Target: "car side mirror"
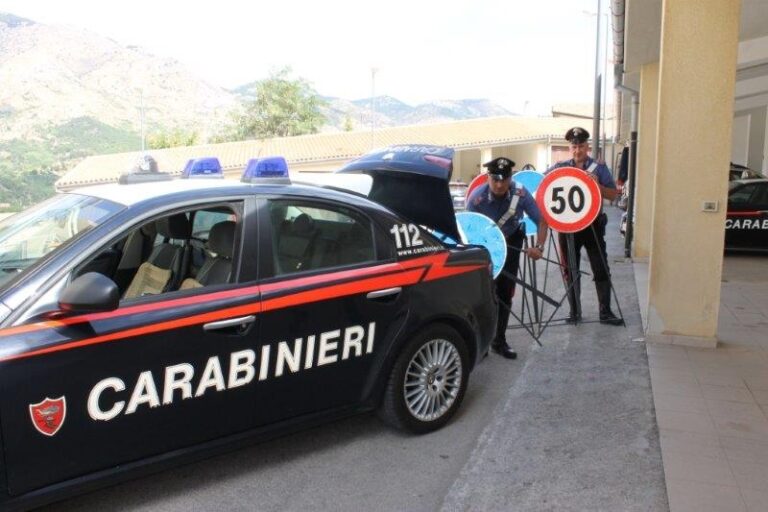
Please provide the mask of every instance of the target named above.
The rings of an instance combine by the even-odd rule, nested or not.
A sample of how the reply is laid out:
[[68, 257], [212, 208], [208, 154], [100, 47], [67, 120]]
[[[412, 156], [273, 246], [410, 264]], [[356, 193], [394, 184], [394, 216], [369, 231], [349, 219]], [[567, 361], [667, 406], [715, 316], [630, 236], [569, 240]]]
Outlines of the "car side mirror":
[[59, 299], [59, 307], [62, 312], [69, 313], [84, 313], [103, 312], [115, 310], [119, 306], [120, 294], [117, 286], [114, 281], [100, 273], [88, 272], [78, 277], [69, 284], [62, 292]]

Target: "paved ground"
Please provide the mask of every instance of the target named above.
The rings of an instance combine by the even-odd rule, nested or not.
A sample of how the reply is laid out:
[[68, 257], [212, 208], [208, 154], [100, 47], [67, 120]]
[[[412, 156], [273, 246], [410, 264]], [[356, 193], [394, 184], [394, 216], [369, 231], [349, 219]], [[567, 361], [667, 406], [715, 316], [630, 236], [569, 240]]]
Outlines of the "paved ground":
[[[671, 512], [765, 512], [768, 507], [768, 354], [768, 257], [764, 255], [727, 255], [724, 260], [718, 327], [718, 348], [706, 349], [667, 345], [648, 344], [648, 354]], [[636, 277], [642, 277], [646, 272], [639, 268]], [[638, 288], [648, 283], [638, 280]]]
[[[542, 347], [534, 348], [528, 336], [519, 330], [511, 332], [521, 357], [513, 363], [491, 354], [472, 375], [469, 391], [458, 415], [448, 427], [431, 435], [415, 437], [390, 430], [372, 416], [353, 418], [70, 500], [48, 508], [53, 511], [92, 509], [165, 511], [212, 510], [394, 510], [402, 511], [465, 510], [565, 510], [648, 511], [668, 509], [644, 343], [633, 342], [640, 334], [640, 322], [631, 264], [612, 261], [623, 254], [617, 229], [618, 211], [610, 209], [609, 246], [615, 283], [629, 327], [621, 329], [588, 322], [577, 327], [552, 326], [543, 334]], [[595, 294], [590, 282], [585, 284], [583, 296], [585, 319], [596, 318]]]
[[[542, 339], [543, 347], [533, 350], [525, 362], [525, 367], [472, 454], [443, 503], [443, 510], [500, 510], [563, 511], [604, 510], [608, 511], [663, 510], [668, 509], [656, 422], [654, 414], [645, 344], [633, 340], [641, 336], [641, 325], [631, 264], [623, 261], [623, 241], [617, 233], [618, 210], [608, 209], [611, 219], [608, 228], [609, 256], [614, 282], [627, 323], [627, 329], [588, 322], [577, 327], [552, 326]], [[595, 291], [588, 281], [583, 287], [582, 301], [585, 320], [594, 320], [597, 315]]]

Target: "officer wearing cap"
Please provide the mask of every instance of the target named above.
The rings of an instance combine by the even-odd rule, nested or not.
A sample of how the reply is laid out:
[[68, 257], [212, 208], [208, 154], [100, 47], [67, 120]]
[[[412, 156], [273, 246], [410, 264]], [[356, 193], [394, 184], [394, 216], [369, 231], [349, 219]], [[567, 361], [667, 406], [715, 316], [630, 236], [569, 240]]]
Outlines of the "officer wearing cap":
[[483, 214], [498, 224], [505, 237], [508, 248], [503, 270], [496, 280], [495, 287], [498, 300], [498, 319], [496, 337], [492, 343], [491, 348], [507, 359], [515, 359], [518, 355], [507, 343], [505, 335], [510, 315], [511, 302], [515, 287], [515, 279], [519, 265], [519, 257], [525, 237], [525, 228], [521, 220], [525, 212], [538, 227], [538, 231], [535, 246], [526, 250], [527, 255], [535, 260], [541, 258], [547, 234], [547, 224], [541, 216], [534, 198], [522, 185], [516, 183], [511, 179], [512, 169], [516, 163], [506, 157], [500, 157], [482, 165], [488, 169], [487, 183], [475, 189], [469, 197], [467, 210]]
[[[601, 323], [611, 325], [622, 325], [623, 321], [615, 316], [610, 307], [611, 287], [605, 240], [605, 229], [607, 222], [607, 216], [602, 210], [591, 225], [573, 234], [575, 246], [575, 269], [579, 268], [580, 253], [582, 246], [586, 249], [595, 283], [599, 305], [599, 319]], [[582, 127], [573, 127], [566, 132], [565, 138], [570, 144], [571, 159], [559, 162], [549, 168], [547, 172], [563, 167], [574, 167], [584, 170], [598, 184], [603, 198], [612, 201], [617, 197], [618, 191], [610, 171], [604, 163], [600, 163], [589, 157], [589, 132]], [[568, 297], [570, 312], [566, 322], [574, 323], [581, 319], [575, 288], [571, 287]], [[559, 244], [563, 253], [563, 264], [568, 268], [565, 234], [559, 233]], [[571, 282], [571, 277], [565, 269], [566, 282]]]

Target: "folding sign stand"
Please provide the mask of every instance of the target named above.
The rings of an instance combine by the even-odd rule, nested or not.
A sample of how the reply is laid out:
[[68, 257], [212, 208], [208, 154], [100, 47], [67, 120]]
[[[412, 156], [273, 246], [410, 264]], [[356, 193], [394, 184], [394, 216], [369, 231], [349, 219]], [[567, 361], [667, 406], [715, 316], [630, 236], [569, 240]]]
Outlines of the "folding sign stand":
[[[572, 287], [577, 280], [570, 284], [564, 282], [566, 289], [562, 297], [558, 300], [552, 296], [548, 289], [552, 285], [549, 281], [550, 267], [556, 266], [558, 271], [562, 272], [564, 265], [561, 260], [554, 238], [554, 233], [550, 229], [547, 247], [544, 255], [539, 261], [544, 262], [543, 281], [539, 287], [539, 277], [537, 273], [537, 261], [526, 256], [521, 263], [517, 276], [512, 276], [516, 283], [516, 294], [520, 297], [519, 315], [512, 307], [509, 312], [518, 324], [509, 329], [525, 329], [540, 346], [540, 338], [550, 323], [565, 320], [564, 318], [552, 320], [566, 300]], [[532, 237], [528, 236], [524, 242], [524, 250], [532, 245]], [[571, 275], [589, 274], [576, 269]], [[516, 251], [512, 246], [508, 246], [508, 250]], [[556, 260], [550, 257], [554, 253]], [[552, 310], [548, 311], [549, 306]]]

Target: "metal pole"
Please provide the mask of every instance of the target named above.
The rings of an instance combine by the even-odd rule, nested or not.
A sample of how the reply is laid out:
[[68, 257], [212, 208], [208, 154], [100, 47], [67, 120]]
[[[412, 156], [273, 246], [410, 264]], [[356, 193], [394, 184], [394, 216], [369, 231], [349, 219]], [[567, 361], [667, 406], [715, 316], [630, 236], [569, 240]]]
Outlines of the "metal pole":
[[596, 160], [599, 151], [600, 131], [600, 100], [601, 80], [599, 68], [600, 34], [601, 0], [597, 0], [596, 29], [595, 69], [595, 95], [594, 100], [592, 146], [591, 157]]
[[568, 271], [570, 275], [572, 294], [569, 294], [569, 300], [573, 314], [574, 323], [578, 324], [581, 320], [580, 290], [581, 280], [581, 274], [579, 271], [577, 260], [577, 254], [575, 244], [575, 236], [572, 232], [566, 235], [567, 255], [567, 259]]
[[604, 13], [606, 18], [605, 21], [604, 53], [603, 57], [602, 82], [602, 146], [603, 150], [602, 157], [612, 169], [614, 166], [613, 161], [608, 159], [607, 142], [607, 137], [606, 132], [608, 124], [607, 103], [607, 89], [608, 75], [607, 70], [609, 34], [610, 25], [608, 21], [609, 12]]
[[627, 207], [627, 222], [625, 236], [625, 257], [631, 257], [631, 250], [633, 234], [634, 201], [636, 177], [636, 162], [638, 129], [638, 117], [639, 95], [635, 94], [632, 97], [631, 120], [629, 167], [628, 183], [624, 186], [629, 186], [628, 202]]

